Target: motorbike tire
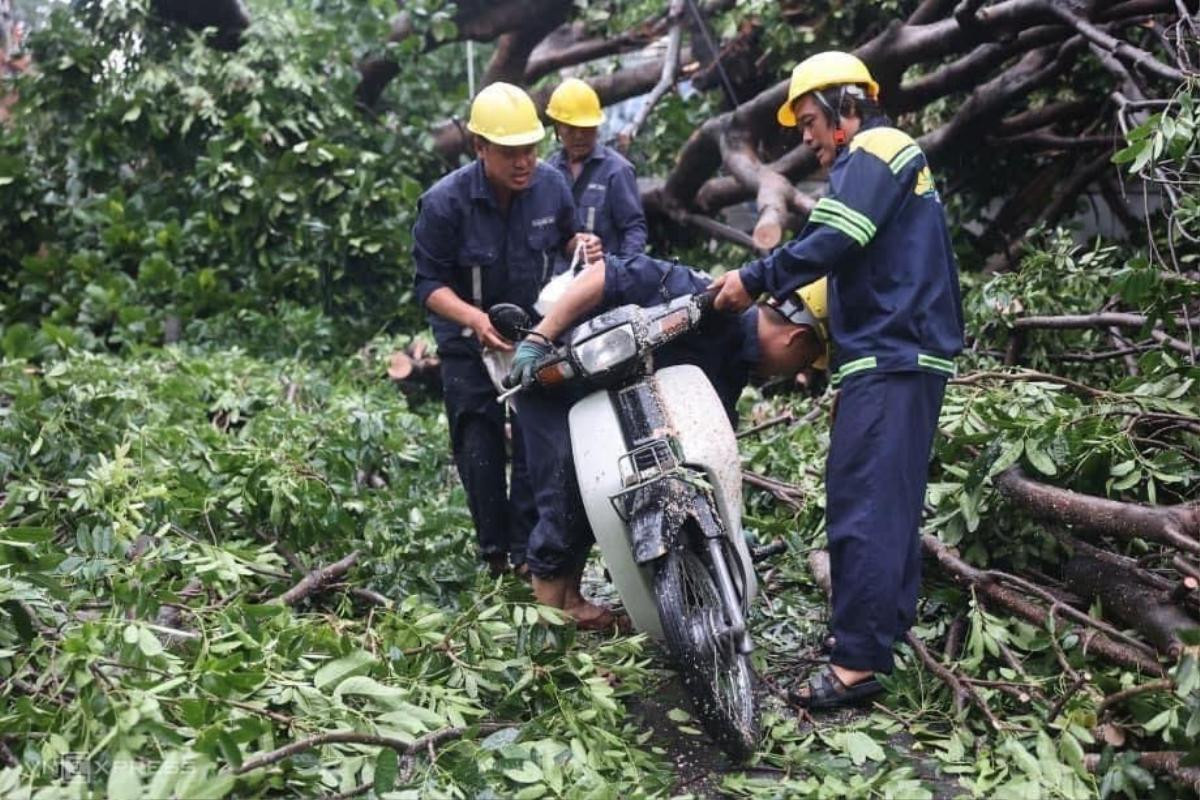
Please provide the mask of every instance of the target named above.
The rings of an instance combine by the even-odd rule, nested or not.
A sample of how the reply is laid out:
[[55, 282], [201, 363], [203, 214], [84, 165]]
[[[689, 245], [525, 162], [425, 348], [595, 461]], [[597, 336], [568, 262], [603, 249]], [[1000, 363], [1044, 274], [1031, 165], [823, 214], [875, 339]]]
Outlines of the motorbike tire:
[[654, 593], [669, 654], [676, 663], [684, 687], [693, 701], [694, 711], [708, 734], [731, 759], [743, 762], [755, 752], [759, 737], [758, 717], [753, 691], [753, 672], [748, 655], [740, 653], [730, 636], [723, 641], [713, 634], [711, 626], [705, 632], [705, 620], [724, 616], [725, 610], [718, 586], [710, 570], [708, 553], [698, 553], [684, 545], [670, 551], [660, 560], [654, 579]]

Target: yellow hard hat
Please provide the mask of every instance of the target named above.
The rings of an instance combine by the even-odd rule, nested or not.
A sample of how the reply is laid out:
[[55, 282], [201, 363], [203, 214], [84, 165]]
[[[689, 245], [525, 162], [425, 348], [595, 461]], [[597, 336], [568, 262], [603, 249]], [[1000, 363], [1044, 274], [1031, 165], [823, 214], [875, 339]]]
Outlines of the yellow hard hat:
[[592, 87], [579, 78], [568, 78], [557, 87], [550, 97], [546, 110], [547, 116], [558, 122], [577, 127], [591, 128], [599, 126], [605, 121], [606, 117], [601, 108], [600, 99]]
[[825, 346], [825, 353], [814, 361], [812, 366], [824, 370], [828, 365], [830, 340], [827, 327], [828, 311], [827, 293], [828, 289], [828, 279], [823, 277], [798, 289], [793, 296], [778, 304], [777, 309], [792, 324], [811, 326]]
[[796, 66], [792, 71], [787, 99], [777, 112], [777, 120], [781, 126], [794, 127], [798, 124], [791, 106], [797, 98], [810, 92], [838, 85], [849, 84], [865, 85], [869, 97], [873, 100], [878, 99], [879, 87], [864, 63], [854, 55], [839, 51], [827, 51], [809, 57]]
[[544, 139], [545, 130], [540, 120], [533, 102], [526, 92], [517, 86], [503, 82], [495, 82], [482, 89], [472, 103], [467, 129], [492, 143], [508, 146], [520, 146], [534, 144]]

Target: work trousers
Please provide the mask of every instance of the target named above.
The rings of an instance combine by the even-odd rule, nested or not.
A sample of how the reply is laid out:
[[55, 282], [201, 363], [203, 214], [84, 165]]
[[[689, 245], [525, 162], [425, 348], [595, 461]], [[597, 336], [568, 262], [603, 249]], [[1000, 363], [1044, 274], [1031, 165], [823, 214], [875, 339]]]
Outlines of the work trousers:
[[527, 467], [520, 420], [516, 415], [509, 416], [512, 427], [512, 480], [506, 480], [507, 460], [505, 428], [506, 416], [505, 406], [496, 402], [497, 394], [479, 357], [471, 354], [452, 354], [442, 357], [441, 366], [445, 403], [455, 463], [465, 490], [481, 556], [485, 557], [507, 553], [512, 565], [525, 563], [527, 541], [536, 516]]
[[832, 584], [832, 632], [836, 639], [831, 662], [850, 669], [890, 672], [893, 666], [892, 644], [902, 639], [915, 620], [921, 568], [920, 526], [928, 475], [930, 454], [947, 378], [928, 372], [864, 372], [845, 379], [840, 390], [826, 470], [827, 504], [826, 513]]
[[571, 405], [581, 394], [568, 388], [546, 389], [535, 387], [520, 394], [516, 401], [520, 414], [537, 517], [528, 540], [527, 563], [533, 575], [546, 579], [570, 573], [583, 567], [594, 539], [581, 499], [574, 467], [568, 419]]

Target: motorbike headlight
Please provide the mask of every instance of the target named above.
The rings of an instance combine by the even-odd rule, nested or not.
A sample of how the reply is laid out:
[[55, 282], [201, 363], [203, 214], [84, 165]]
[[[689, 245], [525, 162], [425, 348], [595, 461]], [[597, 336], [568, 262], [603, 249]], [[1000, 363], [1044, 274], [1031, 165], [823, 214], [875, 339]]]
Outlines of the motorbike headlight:
[[592, 375], [607, 371], [636, 355], [637, 351], [637, 342], [632, 326], [628, 324], [623, 324], [589, 339], [574, 347], [574, 353], [582, 369]]

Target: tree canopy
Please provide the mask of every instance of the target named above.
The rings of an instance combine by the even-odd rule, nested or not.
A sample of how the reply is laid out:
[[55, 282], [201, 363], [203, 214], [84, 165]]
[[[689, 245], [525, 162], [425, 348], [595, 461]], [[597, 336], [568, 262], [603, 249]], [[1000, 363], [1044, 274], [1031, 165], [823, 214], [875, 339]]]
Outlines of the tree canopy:
[[[1194, 0], [867, 0], [473, 1], [405, 0], [78, 0], [46, 4], [0, 0], [0, 734], [0, 795], [17, 798], [786, 796], [791, 797], [1175, 797], [1200, 791], [1200, 369], [1200, 136], [1197, 131], [1199, 13]], [[580, 636], [514, 581], [486, 579], [471, 557], [472, 534], [433, 386], [403, 380], [394, 354], [433, 364], [422, 314], [411, 298], [410, 230], [421, 190], [469, 155], [462, 126], [471, 88], [499, 78], [526, 85], [541, 103], [564, 74], [588, 77], [607, 104], [633, 99], [614, 134], [639, 171], [656, 254], [717, 272], [771, 248], [801, 228], [823, 178], [811, 152], [773, 121], [789, 68], [804, 55], [834, 46], [861, 55], [881, 83], [884, 109], [920, 142], [935, 167], [961, 266], [969, 346], [943, 406], [924, 525], [926, 577], [919, 623], [903, 645], [884, 705], [835, 718], [801, 719], [781, 700], [784, 682], [816, 658], [826, 621], [822, 475], [831, 394], [810, 397], [789, 382], [750, 389], [741, 400], [747, 535], [785, 552], [761, 563], [764, 592], [753, 621], [766, 737], [750, 765], [729, 765], [706, 749], [657, 649], [641, 637]]]

